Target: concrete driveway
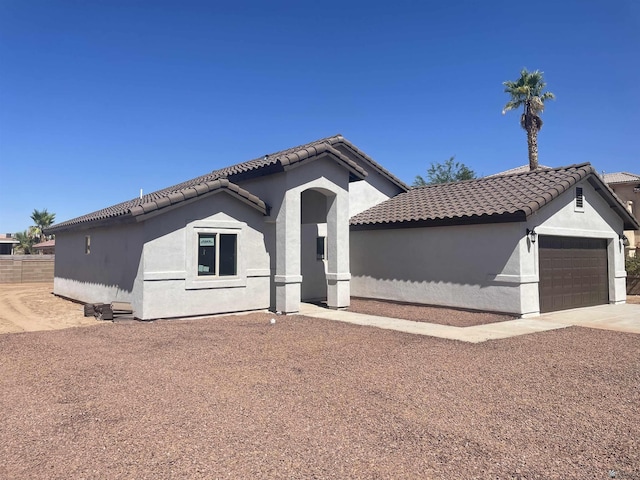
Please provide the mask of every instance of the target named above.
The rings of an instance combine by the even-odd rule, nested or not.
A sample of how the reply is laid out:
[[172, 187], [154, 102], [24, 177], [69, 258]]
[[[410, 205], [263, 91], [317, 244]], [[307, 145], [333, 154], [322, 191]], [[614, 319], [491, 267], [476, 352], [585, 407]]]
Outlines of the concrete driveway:
[[571, 326], [580, 326], [640, 334], [640, 305], [625, 304], [617, 305], [604, 305], [557, 312], [540, 316], [469, 327], [458, 327], [362, 314], [340, 310], [331, 310], [309, 304], [301, 304], [300, 314], [325, 319], [410, 333], [475, 343], [564, 328]]
[[603, 305], [562, 311], [545, 314], [535, 319], [556, 324], [570, 325], [640, 334], [640, 305], [636, 304], [618, 304], [616, 305]]

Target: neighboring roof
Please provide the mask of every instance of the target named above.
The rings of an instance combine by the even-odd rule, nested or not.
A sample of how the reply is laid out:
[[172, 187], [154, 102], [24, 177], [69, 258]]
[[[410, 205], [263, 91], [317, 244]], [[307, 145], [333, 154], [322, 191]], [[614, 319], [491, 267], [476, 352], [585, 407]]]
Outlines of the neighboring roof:
[[[521, 173], [525, 173], [530, 171], [530, 167], [529, 164], [528, 164], [517, 167], [490, 175], [486, 176], [488, 177], [492, 177], [497, 176], [514, 174]], [[552, 167], [550, 167], [543, 165], [539, 165], [538, 169], [548, 169]]]
[[1, 237], [0, 238], [0, 243], [7, 244], [16, 244], [20, 243], [16, 238], [3, 236]]
[[164, 208], [221, 188], [234, 193], [256, 207], [266, 215], [269, 208], [262, 200], [233, 183], [248, 179], [282, 172], [298, 163], [317, 158], [326, 154], [349, 171], [352, 179], [363, 179], [368, 172], [356, 162], [337, 149], [344, 147], [364, 163], [384, 176], [405, 191], [410, 188], [349, 142], [341, 135], [336, 135], [260, 157], [256, 159], [220, 169], [176, 185], [89, 214], [54, 225], [46, 230], [47, 234], [54, 233], [81, 225], [92, 225], [119, 220], [124, 220]]
[[390, 199], [352, 217], [351, 224], [354, 229], [381, 228], [397, 228], [525, 221], [528, 217], [580, 181], [587, 179], [624, 221], [625, 228], [632, 229], [640, 228], [637, 221], [626, 209], [615, 195], [603, 182], [589, 163], [584, 163], [552, 169], [543, 169], [516, 174], [487, 177], [472, 180], [443, 184], [438, 184], [415, 188]]
[[640, 183], [640, 176], [633, 174], [625, 172], [618, 172], [614, 173], [603, 173], [602, 177], [605, 183], [610, 184], [633, 183]]
[[51, 248], [55, 247], [55, 239], [51, 239], [43, 242], [38, 243], [32, 246], [32, 248], [39, 249]]

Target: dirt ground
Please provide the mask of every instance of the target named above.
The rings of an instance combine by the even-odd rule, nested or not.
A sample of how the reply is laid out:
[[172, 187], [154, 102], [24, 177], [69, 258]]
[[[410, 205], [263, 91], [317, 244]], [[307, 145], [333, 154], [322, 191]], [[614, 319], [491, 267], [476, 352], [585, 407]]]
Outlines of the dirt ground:
[[79, 304], [53, 296], [53, 285], [49, 283], [33, 283], [31, 284], [0, 284], [0, 333], [15, 333], [20, 332], [49, 330], [90, 325], [100, 323], [92, 317], [85, 318], [83, 314], [83, 306]]
[[410, 304], [388, 301], [352, 297], [348, 310], [353, 312], [374, 315], [403, 319], [420, 322], [425, 322], [460, 327], [468, 327], [512, 320], [518, 317], [509, 315], [486, 312], [472, 311], [450, 308], [433, 306]]
[[[268, 313], [242, 316], [148, 322], [105, 322], [82, 328], [0, 335], [0, 478], [27, 479], [285, 478], [290, 479], [358, 478], [501, 479], [640, 479], [640, 335], [575, 327], [477, 344], [472, 344], [298, 316], [274, 317]], [[65, 302], [75, 313], [80, 306]]]

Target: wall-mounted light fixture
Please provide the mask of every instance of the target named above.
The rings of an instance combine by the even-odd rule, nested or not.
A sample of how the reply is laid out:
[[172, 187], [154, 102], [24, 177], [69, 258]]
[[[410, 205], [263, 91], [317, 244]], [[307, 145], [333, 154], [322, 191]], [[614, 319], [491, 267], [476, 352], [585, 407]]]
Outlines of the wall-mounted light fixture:
[[535, 227], [534, 227], [531, 229], [527, 228], [526, 233], [530, 240], [533, 245], [535, 243], [537, 238], [537, 234], [535, 231]]
[[625, 247], [629, 247], [630, 245], [629, 239], [628, 239], [624, 233], [623, 233], [619, 235], [619, 238], [622, 243], [623, 246]]

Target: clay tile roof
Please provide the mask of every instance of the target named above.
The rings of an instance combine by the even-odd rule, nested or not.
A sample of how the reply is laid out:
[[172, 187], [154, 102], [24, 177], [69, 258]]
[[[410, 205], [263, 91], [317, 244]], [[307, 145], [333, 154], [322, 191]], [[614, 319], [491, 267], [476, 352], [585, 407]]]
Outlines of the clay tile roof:
[[51, 239], [43, 242], [38, 243], [32, 246], [36, 249], [41, 249], [55, 247], [55, 239]]
[[226, 189], [245, 199], [265, 213], [269, 208], [262, 200], [231, 182], [254, 177], [280, 172], [292, 165], [325, 153], [349, 170], [354, 177], [362, 179], [368, 174], [359, 164], [349, 158], [334, 147], [339, 144], [344, 145], [376, 169], [406, 190], [408, 187], [348, 142], [340, 135], [336, 135], [260, 157], [252, 160], [220, 169], [170, 187], [135, 198], [89, 214], [56, 224], [47, 229], [47, 233], [54, 233], [81, 225], [87, 225], [126, 219], [153, 212], [220, 188]]
[[633, 174], [625, 172], [617, 172], [613, 173], [606, 173], [602, 175], [604, 182], [608, 184], [633, 183], [640, 183], [640, 176]]
[[616, 208], [629, 224], [635, 221], [613, 194], [601, 181], [589, 163], [586, 163], [553, 169], [542, 169], [521, 173], [488, 177], [472, 180], [414, 188], [406, 193], [402, 193], [351, 218], [351, 225], [356, 229], [448, 225], [513, 221], [522, 221], [580, 181], [588, 177], [594, 177], [605, 192], [600, 194], [606, 195], [612, 207]]
[[267, 216], [269, 208], [267, 204], [256, 196], [225, 179], [201, 183], [197, 183], [193, 186], [185, 185], [180, 192], [169, 189], [153, 193], [94, 212], [90, 214], [57, 224], [45, 230], [47, 234], [55, 233], [64, 230], [83, 224], [91, 224], [99, 222], [121, 219], [128, 219], [153, 212], [196, 196], [200, 196], [217, 190], [226, 191], [249, 204]]

